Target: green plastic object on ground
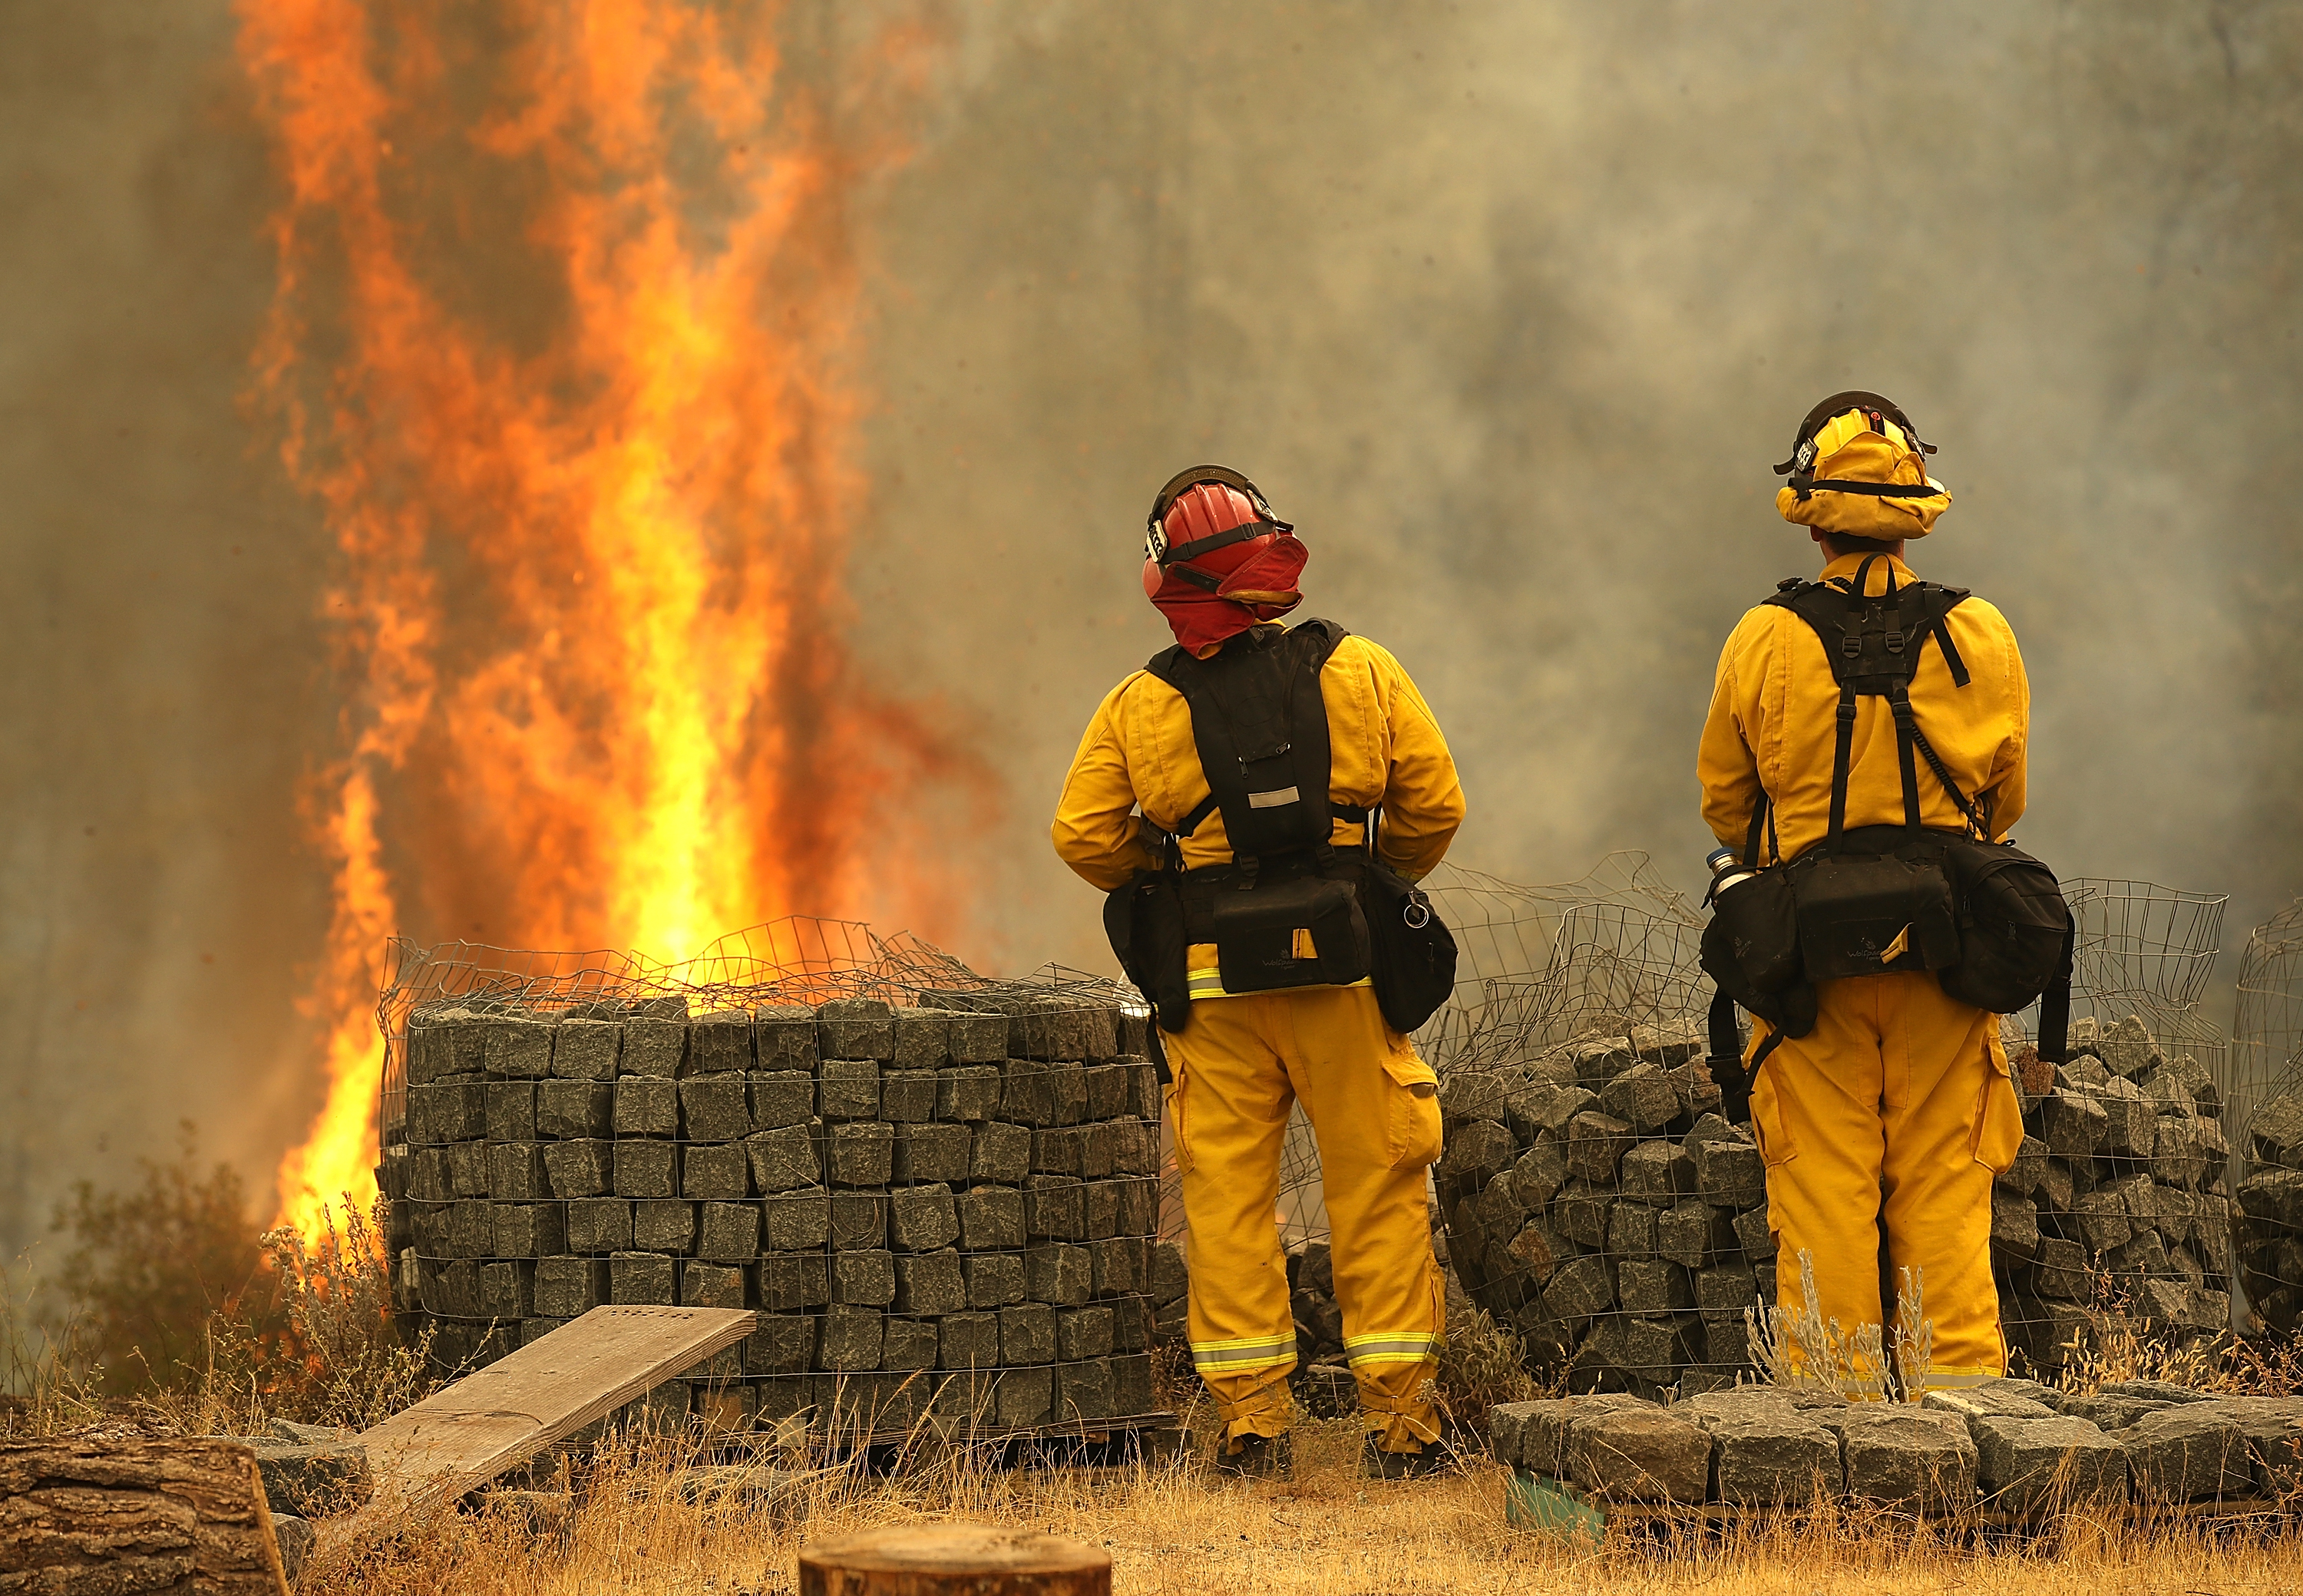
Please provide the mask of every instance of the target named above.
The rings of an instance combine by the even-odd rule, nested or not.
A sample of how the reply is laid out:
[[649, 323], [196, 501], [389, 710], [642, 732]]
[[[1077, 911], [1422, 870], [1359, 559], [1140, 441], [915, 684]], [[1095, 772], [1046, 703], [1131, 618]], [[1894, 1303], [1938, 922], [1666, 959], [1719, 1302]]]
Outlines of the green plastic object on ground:
[[1541, 1531], [1569, 1540], [1582, 1540], [1596, 1545], [1604, 1539], [1607, 1522], [1606, 1513], [1584, 1501], [1574, 1487], [1564, 1482], [1537, 1476], [1522, 1468], [1513, 1468], [1506, 1484], [1506, 1522], [1510, 1527]]

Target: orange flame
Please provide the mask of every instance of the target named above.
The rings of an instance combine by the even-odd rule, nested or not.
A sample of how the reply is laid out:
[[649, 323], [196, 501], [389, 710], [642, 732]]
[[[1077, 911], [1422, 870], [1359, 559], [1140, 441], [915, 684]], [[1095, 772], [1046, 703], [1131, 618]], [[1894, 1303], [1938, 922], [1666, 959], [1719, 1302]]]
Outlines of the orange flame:
[[[240, 0], [240, 52], [276, 144], [288, 197], [272, 223], [280, 286], [258, 363], [259, 390], [282, 420], [289, 473], [324, 504], [342, 562], [329, 612], [338, 629], [344, 756], [315, 783], [310, 810], [334, 872], [334, 914], [308, 1010], [325, 1028], [326, 1105], [279, 1172], [283, 1218], [310, 1225], [324, 1201], [373, 1195], [376, 963], [385, 935], [403, 928], [524, 947], [628, 947], [662, 958], [693, 953], [718, 932], [789, 912], [868, 914], [950, 939], [962, 893], [921, 826], [883, 800], [941, 781], [982, 815], [991, 788], [980, 765], [931, 737], [921, 716], [868, 690], [843, 646], [842, 557], [858, 487], [842, 456], [861, 407], [838, 361], [856, 322], [856, 273], [843, 211], [853, 182], [899, 152], [836, 133], [823, 99], [778, 51], [774, 7], [668, 0]], [[900, 37], [878, 59], [901, 67]]]

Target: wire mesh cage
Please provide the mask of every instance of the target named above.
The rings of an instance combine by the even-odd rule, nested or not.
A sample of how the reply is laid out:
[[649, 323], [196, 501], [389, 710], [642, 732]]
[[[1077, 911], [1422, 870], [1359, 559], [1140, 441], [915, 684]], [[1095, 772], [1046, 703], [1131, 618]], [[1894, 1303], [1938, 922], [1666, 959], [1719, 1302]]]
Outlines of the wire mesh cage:
[[2242, 1285], [2262, 1328], [2290, 1335], [2303, 1325], [2303, 899], [2251, 934], [2240, 975], [2234, 1037], [2235, 1107], [2244, 1130], [2237, 1232]]
[[858, 923], [793, 918], [734, 933], [679, 965], [609, 951], [553, 953], [396, 942], [378, 1014], [387, 1039], [378, 1149], [396, 1303], [446, 1368], [487, 1361], [604, 1302], [747, 1308], [759, 1312], [755, 1333], [672, 1389], [681, 1406], [722, 1429], [772, 1428], [855, 1444], [933, 1422], [977, 1435], [1121, 1427], [1152, 1414], [1152, 1342], [1181, 1325], [1182, 1264], [1157, 1248], [1160, 1099], [1141, 1005], [1118, 984], [1051, 966], [1027, 980], [991, 980], [915, 939], [880, 939]]
[[2064, 887], [2078, 925], [2074, 982], [2075, 991], [2147, 1002], [2169, 1009], [2190, 1009], [2199, 1003], [2212, 977], [2228, 893], [2189, 892], [2141, 882], [2077, 877]]
[[2233, 1041], [2233, 1087], [2253, 1102], [2303, 1085], [2303, 898], [2252, 933], [2243, 957], [2238, 984]]

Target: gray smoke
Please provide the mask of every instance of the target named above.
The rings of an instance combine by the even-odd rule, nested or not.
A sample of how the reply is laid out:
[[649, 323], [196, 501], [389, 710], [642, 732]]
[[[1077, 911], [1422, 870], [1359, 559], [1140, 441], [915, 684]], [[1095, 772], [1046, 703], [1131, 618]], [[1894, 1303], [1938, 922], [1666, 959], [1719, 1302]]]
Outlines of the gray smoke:
[[[925, 693], [1007, 773], [1007, 817], [981, 848], [982, 963], [1105, 965], [1092, 896], [1047, 851], [1045, 820], [1076, 736], [1102, 693], [1167, 639], [1135, 573], [1144, 501], [1177, 466], [1214, 458], [1253, 474], [1312, 545], [1309, 608], [1384, 641], [1414, 672], [1452, 738], [1473, 808], [1457, 857], [1523, 881], [1573, 879], [1609, 849], [1646, 849], [1691, 886], [1705, 848], [1691, 767], [1717, 646], [1739, 612], [1814, 554], [1774, 513], [1768, 470], [1810, 403], [1844, 385], [1894, 394], [1933, 440], [1956, 503], [1915, 562], [1998, 602], [2023, 640], [2035, 694], [2031, 815], [2018, 835], [2060, 870], [2233, 891], [2224, 947], [2303, 886], [2292, 489], [2303, 16], [2277, 4], [1737, 5], [1021, 4], [951, 10], [912, 160], [856, 195], [871, 317], [860, 359], [879, 405], [860, 447], [874, 500], [855, 555], [858, 647], [883, 679]], [[18, 6], [0, 66], [0, 393], [10, 625], [0, 635], [0, 1247], [33, 1240], [69, 1178], [114, 1179], [188, 1115], [259, 1182], [318, 1100], [298, 984], [325, 923], [322, 866], [297, 840], [296, 783], [331, 751], [324, 527], [285, 484], [239, 398], [271, 286], [265, 153], [232, 60], [226, 0]], [[868, 23], [821, 0], [794, 14], [797, 68], [837, 77]]]

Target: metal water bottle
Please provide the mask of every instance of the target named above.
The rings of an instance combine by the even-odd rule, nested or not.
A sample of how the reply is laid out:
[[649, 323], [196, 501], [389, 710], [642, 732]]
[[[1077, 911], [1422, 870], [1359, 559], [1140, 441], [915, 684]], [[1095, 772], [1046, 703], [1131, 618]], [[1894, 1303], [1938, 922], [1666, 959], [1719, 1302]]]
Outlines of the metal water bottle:
[[1742, 882], [1754, 878], [1758, 873], [1742, 864], [1740, 855], [1733, 849], [1722, 845], [1707, 857], [1706, 863], [1713, 879], [1706, 896], [1707, 901], [1716, 902], [1721, 894]]

